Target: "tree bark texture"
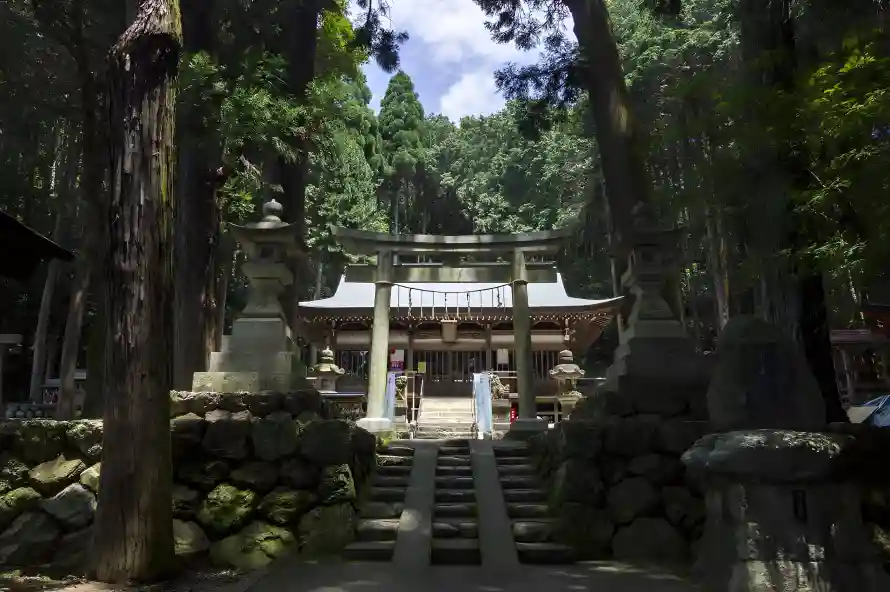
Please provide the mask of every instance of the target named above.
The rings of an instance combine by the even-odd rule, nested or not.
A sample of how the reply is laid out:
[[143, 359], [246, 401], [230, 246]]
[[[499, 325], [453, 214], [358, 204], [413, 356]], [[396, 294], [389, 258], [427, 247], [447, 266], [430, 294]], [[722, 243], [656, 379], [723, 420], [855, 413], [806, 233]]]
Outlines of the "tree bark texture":
[[580, 72], [583, 85], [588, 92], [596, 130], [596, 139], [601, 160], [611, 225], [610, 232], [615, 236], [614, 245], [620, 248], [630, 239], [631, 213], [637, 202], [648, 202], [649, 185], [644, 152], [625, 81], [620, 55], [605, 0], [565, 0], [574, 20], [574, 31], [578, 40], [580, 55]]
[[174, 180], [175, 83], [182, 44], [182, 34], [178, 0], [142, 0], [134, 23], [125, 31], [109, 55], [109, 86], [111, 170], [111, 196], [106, 267], [108, 278], [106, 293], [108, 338], [106, 365], [108, 389], [104, 415], [103, 465], [94, 535], [94, 561], [96, 578], [106, 582], [153, 581], [168, 575], [173, 565], [169, 409], [172, 339]]
[[[70, 419], [74, 418], [76, 390], [75, 374], [83, 329], [83, 321], [92, 279], [104, 277], [102, 264], [105, 244], [103, 239], [107, 226], [103, 220], [107, 205], [107, 196], [104, 190], [104, 183], [107, 164], [104, 151], [105, 133], [99, 120], [100, 100], [99, 83], [92, 69], [92, 62], [85, 48], [77, 52], [78, 75], [80, 80], [81, 108], [83, 120], [81, 149], [83, 174], [80, 189], [82, 212], [80, 216], [84, 228], [90, 228], [89, 232], [83, 232], [81, 255], [76, 262], [59, 368], [60, 380], [59, 398], [56, 410], [56, 419]], [[97, 372], [95, 379], [104, 384], [104, 372]], [[94, 270], [98, 263], [99, 269]]]
[[[288, 89], [291, 94], [300, 98], [305, 97], [308, 87], [315, 75], [315, 60], [318, 40], [317, 31], [321, 4], [320, 0], [305, 0], [293, 3], [288, 25], [284, 29], [287, 44], [285, 49], [288, 62]], [[293, 163], [279, 157], [280, 182], [286, 199], [285, 205], [287, 220], [295, 226], [299, 246], [304, 253], [305, 198], [308, 168], [308, 149], [305, 139], [297, 139], [296, 152], [298, 157]], [[300, 278], [306, 275], [306, 260], [302, 257], [294, 259], [291, 269], [295, 279], [283, 296], [292, 304], [285, 309], [291, 323], [295, 322], [298, 312]]]
[[[177, 174], [175, 248], [176, 256], [173, 388], [190, 390], [194, 372], [206, 371], [209, 353], [206, 334], [213, 329], [217, 315], [215, 294], [220, 242], [220, 211], [217, 194], [220, 183], [224, 180], [220, 173], [223, 165], [223, 143], [218, 124], [221, 98], [214, 94], [214, 99], [202, 101], [182, 101], [177, 117], [179, 165]], [[182, 23], [186, 53], [208, 52], [212, 57], [216, 54], [218, 26], [215, 1], [210, 0], [186, 0], [182, 5]]]
[[[796, 128], [784, 129], [777, 124], [778, 131], [745, 160], [752, 168], [751, 177], [765, 181], [764, 191], [756, 191], [758, 210], [749, 215], [759, 219], [756, 238], [759, 245], [759, 255], [766, 263], [762, 276], [764, 316], [799, 341], [803, 347], [810, 367], [820, 385], [829, 421], [842, 422], [849, 420], [841, 408], [839, 394], [834, 374], [825, 292], [821, 272], [804, 269], [772, 254], [786, 248], [800, 250], [799, 224], [789, 196], [795, 191], [805, 190], [810, 185], [805, 156], [805, 144]], [[794, 10], [790, 0], [743, 0], [740, 4], [741, 45], [753, 87], [761, 84], [778, 93], [792, 94], [796, 89], [798, 73], [798, 50], [796, 43]], [[757, 105], [749, 117], [753, 123], [769, 116], [769, 110]]]

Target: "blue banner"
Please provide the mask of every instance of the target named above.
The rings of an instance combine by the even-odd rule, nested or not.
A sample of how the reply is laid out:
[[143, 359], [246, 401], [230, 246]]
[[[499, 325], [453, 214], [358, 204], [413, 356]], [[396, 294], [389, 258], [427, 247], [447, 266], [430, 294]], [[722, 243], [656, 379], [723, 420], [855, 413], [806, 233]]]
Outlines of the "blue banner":
[[396, 382], [396, 372], [387, 372], [387, 379], [384, 402], [383, 417], [391, 420], [395, 419]]
[[477, 432], [481, 434], [490, 436], [493, 429], [492, 406], [492, 397], [490, 373], [475, 373], [473, 376], [473, 389], [475, 404]]

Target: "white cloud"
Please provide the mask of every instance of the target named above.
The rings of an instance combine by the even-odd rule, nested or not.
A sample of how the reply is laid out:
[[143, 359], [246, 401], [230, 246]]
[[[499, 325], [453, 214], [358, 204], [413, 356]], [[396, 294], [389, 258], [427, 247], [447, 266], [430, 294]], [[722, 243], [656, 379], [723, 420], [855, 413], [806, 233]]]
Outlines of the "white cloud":
[[[533, 63], [540, 56], [538, 51], [523, 52], [511, 44], [501, 44], [494, 42], [485, 26], [486, 17], [474, 0], [389, 0], [388, 26], [397, 31], [406, 31], [413, 41], [419, 41], [423, 44], [425, 60], [429, 62], [429, 73], [441, 69], [457, 75], [457, 80], [439, 98], [442, 113], [455, 121], [466, 115], [489, 114], [503, 107], [504, 100], [495, 89], [494, 72], [508, 62]], [[352, 15], [360, 14], [353, 5]]]
[[438, 64], [460, 64], [470, 60], [482, 60], [498, 64], [520, 58], [522, 53], [510, 44], [499, 44], [493, 41], [484, 25], [485, 17], [478, 5], [472, 0], [391, 0], [389, 17], [395, 30], [407, 30], [412, 38], [421, 40], [431, 48], [433, 60]]
[[464, 115], [488, 115], [500, 109], [504, 104], [504, 98], [498, 93], [491, 70], [481, 69], [465, 73], [451, 86], [440, 99], [440, 112], [457, 123]]

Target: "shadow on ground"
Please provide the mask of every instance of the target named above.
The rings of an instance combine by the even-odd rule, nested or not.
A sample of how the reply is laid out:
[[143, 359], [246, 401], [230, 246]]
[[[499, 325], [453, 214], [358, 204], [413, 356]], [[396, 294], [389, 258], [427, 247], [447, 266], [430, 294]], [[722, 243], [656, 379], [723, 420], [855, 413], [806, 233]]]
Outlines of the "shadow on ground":
[[550, 592], [583, 592], [587, 591], [632, 592], [693, 592], [697, 590], [684, 575], [668, 572], [662, 569], [627, 565], [610, 562], [582, 563], [569, 566], [524, 566], [507, 573], [497, 573], [478, 567], [454, 566], [439, 566], [413, 571], [399, 571], [390, 563], [304, 562], [289, 561], [276, 566], [264, 577], [249, 587], [249, 592], [281, 592], [289, 590], [305, 592], [452, 592], [458, 589], [462, 592], [514, 592], [546, 590]]

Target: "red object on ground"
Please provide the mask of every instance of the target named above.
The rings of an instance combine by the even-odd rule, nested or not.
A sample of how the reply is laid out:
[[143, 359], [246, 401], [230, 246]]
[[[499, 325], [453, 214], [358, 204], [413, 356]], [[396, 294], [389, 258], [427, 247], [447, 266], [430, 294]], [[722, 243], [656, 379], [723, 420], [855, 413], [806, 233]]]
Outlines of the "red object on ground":
[[512, 423], [517, 419], [518, 415], [518, 410], [517, 405], [513, 404], [510, 409], [510, 423]]

